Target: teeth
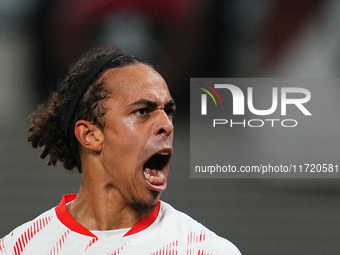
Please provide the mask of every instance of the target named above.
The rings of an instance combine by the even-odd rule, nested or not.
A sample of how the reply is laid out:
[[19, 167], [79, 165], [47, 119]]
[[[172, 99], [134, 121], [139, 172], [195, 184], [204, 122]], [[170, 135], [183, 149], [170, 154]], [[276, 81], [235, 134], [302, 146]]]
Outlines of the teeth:
[[165, 151], [157, 153], [158, 154], [165, 156], [170, 154], [170, 152], [168, 151]]
[[[159, 176], [153, 176], [148, 173], [144, 172], [145, 178], [151, 183], [155, 185], [159, 185], [163, 183], [165, 178], [164, 174], [161, 172], [156, 170], [152, 170], [153, 174], [155, 174], [155, 173]], [[156, 172], [153, 172], [154, 171]]]

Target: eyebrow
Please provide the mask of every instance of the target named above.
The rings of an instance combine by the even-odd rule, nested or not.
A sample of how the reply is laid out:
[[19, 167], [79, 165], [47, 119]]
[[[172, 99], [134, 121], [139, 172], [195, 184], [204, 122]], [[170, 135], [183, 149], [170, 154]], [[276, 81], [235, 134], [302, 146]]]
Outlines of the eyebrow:
[[[154, 101], [146, 99], [139, 99], [138, 101], [134, 102], [128, 106], [132, 107], [141, 106], [152, 108], [157, 108], [158, 106], [158, 104]], [[175, 107], [175, 103], [174, 99], [170, 99], [165, 105], [165, 108], [168, 108]]]

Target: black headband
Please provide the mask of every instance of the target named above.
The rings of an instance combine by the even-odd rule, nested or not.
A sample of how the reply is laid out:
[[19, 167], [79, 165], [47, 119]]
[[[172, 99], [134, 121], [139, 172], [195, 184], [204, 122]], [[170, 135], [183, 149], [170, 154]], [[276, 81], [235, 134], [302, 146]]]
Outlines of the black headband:
[[106, 66], [106, 65], [114, 60], [119, 57], [123, 55], [120, 51], [107, 56], [106, 56], [97, 63], [95, 65], [90, 71], [88, 75], [82, 80], [73, 97], [70, 101], [70, 103], [66, 110], [62, 125], [62, 131], [69, 141], [70, 139], [69, 124], [77, 106], [81, 99], [83, 95], [86, 91], [88, 87], [103, 70]]

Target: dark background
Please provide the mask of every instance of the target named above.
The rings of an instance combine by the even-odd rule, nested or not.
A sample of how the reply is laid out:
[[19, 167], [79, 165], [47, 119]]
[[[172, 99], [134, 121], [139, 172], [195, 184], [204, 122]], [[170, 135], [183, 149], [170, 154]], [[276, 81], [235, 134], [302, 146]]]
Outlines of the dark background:
[[[243, 254], [263, 255], [268, 254], [299, 254], [303, 255], [338, 254], [340, 249], [339, 238], [340, 181], [336, 179], [189, 179], [189, 87], [190, 77], [319, 77], [338, 77], [340, 72], [340, 17], [340, 1], [302, 0], [215, 0], [211, 1], [193, 0], [154, 1], [60, 0], [53, 1], [33, 0], [5, 0], [0, 2], [0, 114], [2, 122], [0, 126], [1, 151], [0, 188], [0, 236], [4, 236], [17, 226], [58, 204], [63, 194], [77, 192], [81, 177], [77, 172], [69, 173], [61, 167], [46, 167], [44, 161], [39, 159], [39, 151], [31, 149], [26, 140], [27, 116], [64, 74], [68, 66], [90, 47], [118, 42], [125, 52], [144, 57], [165, 77], [179, 108], [176, 119], [175, 154], [172, 164], [169, 187], [162, 198], [236, 244]], [[338, 150], [338, 127], [334, 125], [334, 130], [327, 138], [327, 148], [302, 148], [321, 155]], [[336, 100], [339, 89], [324, 88]], [[312, 139], [318, 139], [318, 132], [304, 135]], [[237, 145], [237, 136], [232, 143]]]

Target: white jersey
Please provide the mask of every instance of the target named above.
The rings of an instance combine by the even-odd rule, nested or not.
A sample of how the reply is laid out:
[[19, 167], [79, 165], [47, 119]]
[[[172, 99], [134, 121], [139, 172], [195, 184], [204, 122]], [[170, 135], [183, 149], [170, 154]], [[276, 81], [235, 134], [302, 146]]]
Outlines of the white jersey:
[[0, 255], [11, 254], [18, 255], [22, 254], [41, 255], [62, 255], [66, 254], [71, 255], [79, 254], [94, 255], [123, 255], [127, 254], [134, 255], [227, 255], [240, 255], [239, 251], [231, 242], [218, 236], [185, 214], [176, 210], [163, 201], [159, 201], [157, 205], [152, 212], [131, 228], [106, 231], [90, 231], [78, 223], [71, 217], [66, 208], [66, 204], [74, 200], [77, 195], [74, 194], [64, 196], [60, 204], [54, 208], [42, 214], [35, 219], [20, 226], [0, 240]]

